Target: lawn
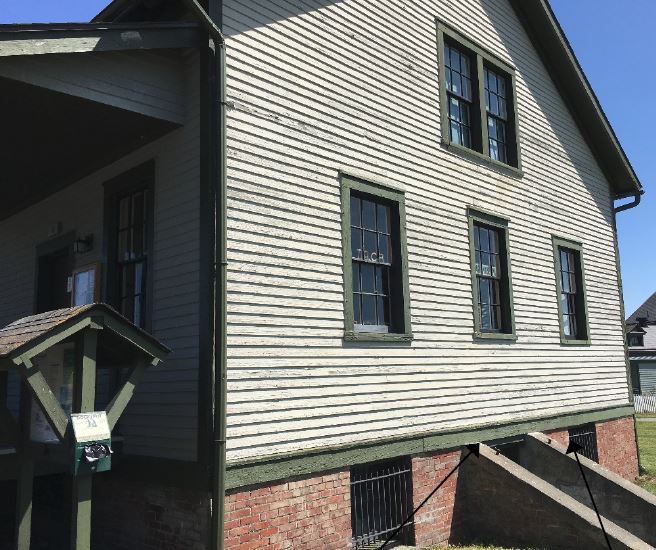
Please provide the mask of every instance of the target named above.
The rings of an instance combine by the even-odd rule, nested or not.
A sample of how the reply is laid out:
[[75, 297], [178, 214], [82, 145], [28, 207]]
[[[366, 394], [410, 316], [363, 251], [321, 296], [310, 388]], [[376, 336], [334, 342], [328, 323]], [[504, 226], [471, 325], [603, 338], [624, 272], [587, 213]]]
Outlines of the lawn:
[[643, 422], [637, 421], [637, 427], [640, 458], [642, 470], [641, 475], [638, 480], [638, 484], [655, 495], [656, 493], [656, 422]]

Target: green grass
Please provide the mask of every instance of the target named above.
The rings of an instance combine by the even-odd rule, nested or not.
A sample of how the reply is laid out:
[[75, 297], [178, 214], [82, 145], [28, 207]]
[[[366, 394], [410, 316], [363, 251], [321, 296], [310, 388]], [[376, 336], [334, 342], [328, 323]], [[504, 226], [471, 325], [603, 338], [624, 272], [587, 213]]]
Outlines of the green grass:
[[637, 426], [639, 450], [642, 470], [641, 475], [638, 479], [638, 484], [646, 490], [656, 494], [656, 422], [641, 422], [637, 421]]
[[636, 416], [638, 419], [641, 418], [656, 418], [656, 413], [637, 413]]

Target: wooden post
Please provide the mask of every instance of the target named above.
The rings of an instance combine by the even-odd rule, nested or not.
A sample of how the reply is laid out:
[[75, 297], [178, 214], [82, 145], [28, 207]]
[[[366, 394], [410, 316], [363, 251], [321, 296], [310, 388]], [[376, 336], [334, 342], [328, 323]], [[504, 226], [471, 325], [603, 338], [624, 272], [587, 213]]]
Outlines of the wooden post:
[[17, 451], [19, 462], [19, 468], [17, 480], [16, 517], [16, 550], [29, 550], [31, 542], [32, 510], [33, 492], [34, 460], [31, 448], [31, 423], [32, 397], [26, 382], [22, 380], [21, 385], [20, 408], [20, 439], [17, 443]]
[[[73, 412], [78, 413], [93, 412], [95, 407], [96, 371], [96, 356], [98, 331], [90, 328], [85, 330], [76, 340], [76, 358], [73, 400]], [[72, 497], [71, 542], [71, 550], [90, 550], [91, 513], [92, 495], [92, 475], [73, 476]]]

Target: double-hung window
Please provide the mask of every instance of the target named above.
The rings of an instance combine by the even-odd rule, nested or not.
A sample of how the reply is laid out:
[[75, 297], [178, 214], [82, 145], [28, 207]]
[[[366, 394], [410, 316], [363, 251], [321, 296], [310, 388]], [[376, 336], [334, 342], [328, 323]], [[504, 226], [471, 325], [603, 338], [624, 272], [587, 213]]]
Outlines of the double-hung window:
[[401, 192], [361, 181], [344, 175], [342, 181], [345, 298], [345, 338], [352, 340], [411, 340], [405, 233], [405, 221], [404, 198]]
[[471, 135], [472, 87], [472, 70], [470, 57], [455, 47], [446, 44], [445, 49], [445, 71], [448, 115], [449, 123], [449, 137], [452, 142], [470, 148], [472, 147]]
[[442, 115], [442, 142], [457, 153], [470, 154], [494, 164], [519, 170], [520, 164], [514, 69], [443, 24], [438, 22], [438, 38], [440, 85], [440, 100]]
[[105, 225], [107, 249], [107, 299], [122, 315], [139, 327], [147, 328], [149, 323], [150, 294], [151, 294], [153, 218], [153, 163], [147, 163], [124, 174], [105, 184]]
[[561, 342], [567, 344], [584, 344], [589, 343], [589, 333], [585, 292], [585, 286], [582, 253], [582, 246], [578, 243], [553, 236], [554, 256]]
[[469, 216], [473, 298], [474, 306], [474, 334], [476, 338], [515, 339], [513, 311], [511, 274], [509, 257], [508, 230], [506, 221], [493, 215], [470, 209]]

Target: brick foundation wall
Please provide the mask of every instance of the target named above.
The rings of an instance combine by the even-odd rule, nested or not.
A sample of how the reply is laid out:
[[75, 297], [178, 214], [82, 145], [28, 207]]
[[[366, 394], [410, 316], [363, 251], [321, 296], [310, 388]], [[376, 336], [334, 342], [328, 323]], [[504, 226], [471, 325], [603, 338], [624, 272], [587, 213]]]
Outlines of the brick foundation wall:
[[[639, 471], [634, 425], [634, 419], [633, 416], [595, 423], [599, 464], [629, 480], [633, 481], [638, 475]], [[568, 430], [559, 430], [546, 433], [549, 437], [566, 446], [569, 442]]]
[[596, 423], [597, 445], [600, 465], [632, 481], [639, 475], [639, 469], [633, 416]]
[[203, 550], [207, 549], [210, 506], [209, 494], [197, 490], [149, 484], [118, 479], [114, 476], [99, 474], [94, 477], [92, 520], [92, 543], [94, 550]]
[[[458, 473], [456, 472], [449, 479], [415, 516], [415, 541], [417, 546], [422, 547], [444, 543], [450, 539], [452, 531], [456, 526], [454, 522], [454, 510]], [[416, 508], [458, 463], [461, 457], [460, 450], [437, 454], [423, 455], [412, 458], [413, 496], [413, 507]]]
[[280, 550], [284, 549], [305, 550], [343, 550], [351, 544], [350, 472], [346, 470], [286, 482], [231, 494], [226, 497], [225, 548], [231, 550]]
[[569, 442], [569, 434], [568, 430], [560, 430], [547, 432], [546, 431], [546, 435], [562, 445], [567, 446]]

